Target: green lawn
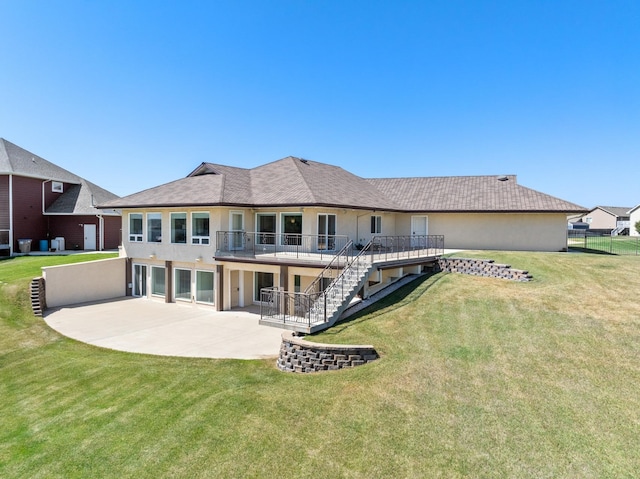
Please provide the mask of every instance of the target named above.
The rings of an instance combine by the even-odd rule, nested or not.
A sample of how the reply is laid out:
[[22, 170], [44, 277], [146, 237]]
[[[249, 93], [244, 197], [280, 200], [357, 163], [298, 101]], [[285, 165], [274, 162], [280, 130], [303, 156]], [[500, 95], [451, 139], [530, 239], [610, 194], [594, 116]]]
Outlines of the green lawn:
[[11, 282], [0, 287], [0, 478], [306, 477], [310, 478], [509, 477], [632, 478], [640, 468], [640, 258], [580, 254], [502, 253], [461, 253], [465, 256], [487, 257], [530, 271], [536, 280], [527, 283], [440, 273], [404, 288], [376, 307], [313, 338], [317, 341], [374, 344], [382, 357], [377, 362], [350, 370], [306, 375], [278, 372], [272, 360], [250, 361], [163, 358], [102, 350], [64, 338], [27, 313], [14, 312], [26, 308], [26, 292]]

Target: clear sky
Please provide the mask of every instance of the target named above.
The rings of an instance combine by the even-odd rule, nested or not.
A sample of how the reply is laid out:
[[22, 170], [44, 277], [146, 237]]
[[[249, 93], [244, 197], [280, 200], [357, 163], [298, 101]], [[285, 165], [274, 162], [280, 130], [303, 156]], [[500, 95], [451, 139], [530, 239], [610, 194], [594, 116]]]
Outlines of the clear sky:
[[634, 206], [640, 203], [640, 1], [543, 0], [287, 1], [0, 0], [0, 136], [117, 194], [126, 195], [183, 177], [204, 161], [249, 168], [291, 155], [337, 165], [363, 177], [439, 176], [517, 174], [519, 183], [589, 208], [596, 205]]

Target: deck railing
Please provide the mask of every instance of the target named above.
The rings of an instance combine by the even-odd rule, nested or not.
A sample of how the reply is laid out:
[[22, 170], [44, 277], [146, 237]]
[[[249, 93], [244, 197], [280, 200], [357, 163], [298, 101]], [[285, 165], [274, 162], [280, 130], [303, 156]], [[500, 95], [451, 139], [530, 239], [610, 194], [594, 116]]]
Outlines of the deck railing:
[[324, 255], [332, 256], [343, 248], [350, 241], [347, 236], [339, 235], [309, 235], [286, 233], [282, 234], [238, 231], [217, 231], [216, 236], [216, 246], [217, 254], [227, 255], [250, 256], [269, 254], [274, 255], [283, 254], [298, 258], [303, 256], [320, 255], [322, 260]]
[[375, 236], [368, 247], [371, 262], [390, 261], [404, 259], [417, 258], [427, 256], [438, 256], [444, 253], [444, 235], [406, 235], [404, 236]]

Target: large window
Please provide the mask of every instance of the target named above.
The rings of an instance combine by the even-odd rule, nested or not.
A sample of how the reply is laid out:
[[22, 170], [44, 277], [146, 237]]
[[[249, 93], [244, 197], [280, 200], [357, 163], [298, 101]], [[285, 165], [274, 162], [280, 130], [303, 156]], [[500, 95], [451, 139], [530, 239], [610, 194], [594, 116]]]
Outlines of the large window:
[[282, 243], [286, 245], [301, 245], [302, 221], [302, 214], [282, 213], [282, 225], [281, 230], [283, 234]]
[[214, 273], [211, 271], [196, 271], [196, 301], [199, 302], [213, 304], [214, 302]]
[[374, 215], [372, 216], [371, 217], [371, 233], [374, 234], [380, 234], [381, 232], [381, 223], [382, 217], [378, 215]]
[[165, 268], [161, 267], [151, 266], [151, 293], [154, 295], [165, 296]]
[[257, 244], [270, 245], [275, 244], [276, 222], [276, 214], [262, 214], [258, 213], [257, 216], [257, 233], [259, 233], [257, 236]]
[[161, 213], [147, 213], [147, 242], [162, 242], [162, 217]]
[[140, 213], [129, 213], [129, 242], [143, 242], [143, 215]]
[[255, 301], [261, 301], [260, 289], [264, 288], [268, 288], [273, 287], [274, 276], [273, 273], [255, 272], [254, 276], [255, 278], [254, 297]]
[[318, 217], [318, 243], [317, 241], [318, 250], [335, 250], [336, 219], [336, 215], [332, 214], [319, 214]]
[[187, 234], [187, 213], [171, 213], [170, 217], [171, 219], [171, 243], [182, 244], [186, 244]]
[[210, 245], [209, 212], [196, 212], [192, 214], [192, 244]]
[[176, 268], [175, 270], [175, 286], [174, 284], [175, 299], [180, 300], [191, 301], [191, 270], [181, 269]]

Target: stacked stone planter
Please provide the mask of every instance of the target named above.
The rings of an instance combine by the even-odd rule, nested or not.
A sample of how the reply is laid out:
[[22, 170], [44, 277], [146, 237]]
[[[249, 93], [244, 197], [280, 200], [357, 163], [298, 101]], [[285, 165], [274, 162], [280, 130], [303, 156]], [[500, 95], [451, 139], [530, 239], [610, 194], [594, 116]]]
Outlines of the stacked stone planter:
[[437, 267], [442, 271], [472, 275], [505, 279], [516, 281], [529, 281], [533, 278], [527, 271], [523, 270], [514, 269], [509, 265], [496, 263], [492, 260], [482, 259], [456, 258], [439, 258]]
[[277, 361], [277, 366], [280, 370], [288, 372], [300, 372], [304, 373], [333, 370], [353, 367], [365, 364], [375, 360], [379, 357], [373, 346], [369, 345], [338, 345], [314, 343], [298, 337], [291, 331], [284, 331], [282, 335], [282, 342], [279, 357]]
[[45, 295], [45, 282], [43, 277], [39, 277], [37, 278], [33, 278], [30, 284], [30, 295], [33, 313], [37, 316], [42, 317], [43, 313], [46, 308]]

